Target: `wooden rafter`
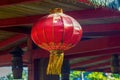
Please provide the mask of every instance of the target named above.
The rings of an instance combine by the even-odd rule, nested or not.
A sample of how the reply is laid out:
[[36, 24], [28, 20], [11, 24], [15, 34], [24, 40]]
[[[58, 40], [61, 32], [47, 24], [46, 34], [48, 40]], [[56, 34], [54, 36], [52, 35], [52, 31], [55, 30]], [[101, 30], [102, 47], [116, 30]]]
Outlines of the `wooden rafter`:
[[41, 1], [39, 0], [0, 0], [0, 6], [2, 6], [14, 4], [22, 3], [34, 1]]
[[[0, 66], [10, 66], [11, 64], [12, 59], [12, 55], [8, 53], [4, 55], [0, 55]], [[23, 57], [23, 62], [24, 64], [28, 64], [28, 58], [26, 53]]]
[[10, 62], [12, 58], [11, 58], [10, 54], [5, 54], [7, 55], [1, 55], [0, 58], [0, 66], [5, 66], [11, 63], [12, 62]]
[[18, 41], [24, 38], [26, 38], [26, 35], [22, 34], [18, 34], [8, 39], [1, 42], [0, 43], [0, 48], [4, 48], [5, 47]]
[[99, 50], [103, 50], [112, 48], [116, 48], [120, 47], [120, 42], [119, 44], [120, 38], [120, 36], [108, 36], [110, 37], [105, 37], [94, 39], [82, 41], [79, 42], [78, 45], [77, 45], [71, 49], [65, 52], [68, 53], [74, 54], [77, 53], [82, 53], [95, 51]]
[[[100, 39], [98, 38], [98, 39], [89, 40], [89, 41], [83, 41], [78, 44], [75, 48], [71, 49], [69, 51], [66, 51], [66, 53], [65, 54], [66, 56], [65, 56], [66, 58], [70, 58], [71, 59], [72, 58], [73, 59], [73, 58], [86, 57], [86, 56], [94, 56], [94, 55], [107, 55], [109, 53], [110, 54], [116, 53], [120, 51], [120, 44], [119, 44], [119, 40], [120, 39], [119, 36], [118, 37], [113, 36], [113, 37], [107, 37], [107, 38], [105, 37], [105, 38], [101, 38]], [[39, 49], [38, 50], [34, 50], [34, 55], [36, 55], [36, 57], [41, 57], [44, 56], [44, 57], [47, 57], [49, 53], [47, 51], [44, 51], [44, 50], [39, 50]], [[6, 42], [4, 42], [4, 44], [2, 42], [1, 47], [2, 47], [2, 44], [3, 44], [3, 46], [6, 46], [4, 45]], [[99, 44], [100, 41], [103, 43]], [[12, 38], [14, 41], [16, 38], [14, 39]], [[8, 43], [9, 43], [9, 40], [8, 40]], [[76, 49], [76, 47], [78, 48]], [[113, 40], [115, 40], [113, 41]], [[91, 46], [91, 45], [93, 45]], [[100, 45], [98, 46], [98, 45]], [[108, 41], [109, 41], [109, 42]], [[10, 42], [11, 43], [11, 42]], [[84, 47], [83, 47], [84, 46]]]
[[[116, 16], [120, 16], [120, 13], [119, 12], [104, 8], [99, 8], [95, 9], [91, 9], [85, 10], [71, 11], [65, 12], [65, 14], [67, 14], [73, 17], [78, 20], [87, 19], [92, 19], [97, 18], [95, 19], [100, 18], [111, 17]], [[45, 15], [35, 15], [33, 16], [19, 17], [15, 18], [3, 19], [0, 20], [0, 27], [5, 27], [19, 25], [33, 24], [34, 23], [40, 18]]]
[[[88, 33], [100, 33], [104, 34], [105, 32], [110, 33], [114, 31], [115, 32], [120, 31], [120, 26], [119, 28], [120, 24], [120, 23], [113, 23], [111, 24], [100, 24], [86, 25], [82, 25], [82, 27], [84, 35], [85, 37]], [[23, 26], [15, 26], [11, 27], [1, 27], [0, 30], [8, 31], [13, 32], [19, 33], [30, 34], [31, 32], [31, 27]], [[93, 36], [95, 35], [91, 34], [89, 35], [93, 35]], [[117, 33], [116, 32], [116, 34], [117, 34]], [[96, 34], [96, 35], [97, 35], [98, 34]]]
[[120, 51], [120, 47], [118, 48], [113, 48], [101, 50], [94, 51], [81, 53], [82, 52], [71, 54], [67, 53], [69, 54], [65, 56], [65, 58], [70, 59], [78, 58], [83, 57], [95, 56], [102, 55], [110, 55], [115, 53], [119, 53]]
[[93, 63], [98, 61], [110, 59], [111, 56], [110, 55], [106, 55], [104, 56], [96, 57], [96, 58], [88, 60], [81, 62], [76, 63], [71, 65], [71, 69], [82, 66], [83, 65]]
[[102, 63], [91, 66], [87, 68], [86, 67], [86, 71], [90, 71], [95, 70], [100, 67], [105, 66], [111, 65], [110, 64], [110, 62], [104, 62], [106, 63]]
[[[83, 36], [109, 36], [120, 35], [120, 31], [119, 30], [117, 31], [112, 31], [100, 32], [89, 32], [85, 33], [84, 31]], [[102, 31], [102, 30], [101, 29], [101, 31]]]
[[120, 31], [120, 26], [119, 28], [120, 24], [120, 23], [112, 23], [110, 24], [100, 24], [88, 25], [84, 25], [82, 26], [83, 30], [83, 32], [86, 32], [84, 33], [89, 32], [100, 32], [113, 31]]

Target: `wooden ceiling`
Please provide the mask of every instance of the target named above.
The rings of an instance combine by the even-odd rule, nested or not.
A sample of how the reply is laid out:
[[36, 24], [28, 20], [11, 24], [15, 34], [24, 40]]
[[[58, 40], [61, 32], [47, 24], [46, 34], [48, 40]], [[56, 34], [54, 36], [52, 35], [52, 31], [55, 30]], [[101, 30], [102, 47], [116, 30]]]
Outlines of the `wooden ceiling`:
[[[83, 34], [82, 39], [75, 47], [67, 51], [65, 51], [65, 59], [70, 59], [71, 69], [85, 70], [88, 71], [98, 71], [111, 72], [110, 67], [111, 58], [112, 54], [120, 54], [120, 12], [118, 11], [103, 7], [101, 8], [96, 8], [93, 6], [88, 5], [81, 2], [77, 0], [26, 0], [1, 0], [0, 3], [0, 66], [10, 65], [11, 63], [11, 56], [9, 53], [10, 50], [17, 46], [19, 46], [25, 51], [24, 58], [24, 63], [29, 63], [29, 58], [33, 55], [33, 58], [36, 58], [47, 57], [49, 53], [48, 52], [41, 49], [40, 48], [32, 50], [31, 48], [31, 44], [29, 43], [32, 43], [30, 39], [30, 34], [32, 26], [38, 19], [47, 14], [48, 14], [49, 10], [49, 9], [58, 7], [63, 8], [65, 14], [67, 14], [73, 17], [77, 20], [78, 20], [81, 25], [83, 30]], [[30, 54], [33, 53], [35, 53], [34, 54]]]

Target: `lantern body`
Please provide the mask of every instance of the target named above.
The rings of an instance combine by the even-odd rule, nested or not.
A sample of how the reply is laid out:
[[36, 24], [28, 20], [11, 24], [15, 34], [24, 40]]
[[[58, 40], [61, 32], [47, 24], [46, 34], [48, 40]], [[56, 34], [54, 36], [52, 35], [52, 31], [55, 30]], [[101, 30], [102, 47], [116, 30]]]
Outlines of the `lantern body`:
[[31, 37], [35, 44], [36, 44], [40, 47], [44, 49], [49, 51], [54, 50], [64, 50], [62, 51], [69, 49], [73, 47], [78, 43], [81, 38], [82, 34], [82, 30], [81, 27], [77, 21], [71, 17], [65, 14], [61, 13], [54, 13], [43, 17], [36, 23], [35, 24], [32, 29], [31, 33]]

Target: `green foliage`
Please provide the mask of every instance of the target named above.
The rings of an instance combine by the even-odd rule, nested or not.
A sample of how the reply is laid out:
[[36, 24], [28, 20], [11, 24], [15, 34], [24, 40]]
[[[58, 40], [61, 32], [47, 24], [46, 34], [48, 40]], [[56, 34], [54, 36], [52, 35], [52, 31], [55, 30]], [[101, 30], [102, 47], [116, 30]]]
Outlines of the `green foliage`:
[[13, 80], [13, 76], [11, 72], [10, 74], [6, 75], [7, 79], [12, 80]]
[[76, 78], [80, 77], [80, 71], [71, 71], [70, 77], [72, 77]]
[[22, 76], [24, 80], [28, 80], [28, 70], [24, 70], [23, 68], [23, 71]]
[[115, 78], [118, 78], [120, 80], [120, 74], [112, 74], [111, 76]]
[[109, 80], [120, 80], [120, 74], [112, 74], [108, 76]]
[[77, 80], [75, 79], [80, 78], [80, 71], [71, 71], [70, 76], [70, 80]]
[[90, 0], [90, 3], [91, 1], [94, 5], [99, 6], [105, 6], [111, 1], [107, 0]]
[[[120, 74], [104, 73], [100, 72], [92, 72], [78, 71], [71, 71], [70, 74], [70, 80], [120, 80]], [[0, 80], [13, 80], [13, 76], [12, 73], [7, 74], [6, 76], [0, 77]], [[28, 77], [28, 70], [27, 69], [23, 69], [23, 80], [29, 80], [27, 79]], [[86, 79], [83, 79], [84, 78]]]
[[83, 73], [84, 75], [85, 71], [71, 71], [70, 74], [70, 80], [78, 80], [78, 79], [82, 80], [83, 76]]
[[[70, 80], [116, 80], [120, 80], [120, 74], [104, 73], [102, 72], [92, 72], [78, 71], [71, 71], [70, 76]], [[83, 78], [84, 78], [85, 79], [83, 79]]]
[[107, 77], [104, 73], [100, 72], [92, 72], [86, 76], [87, 79], [92, 80], [107, 80]]

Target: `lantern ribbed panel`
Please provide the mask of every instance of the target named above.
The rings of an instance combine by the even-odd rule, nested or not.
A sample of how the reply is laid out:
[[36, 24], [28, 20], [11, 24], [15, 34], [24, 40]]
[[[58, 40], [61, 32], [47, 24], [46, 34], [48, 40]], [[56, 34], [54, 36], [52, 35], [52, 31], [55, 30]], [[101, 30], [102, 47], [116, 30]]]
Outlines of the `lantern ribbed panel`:
[[69, 16], [62, 13], [55, 13], [57, 14], [52, 14], [45, 16], [38, 21], [33, 27], [32, 32], [31, 31], [32, 35], [31, 36], [33, 41], [40, 47], [44, 49], [49, 51], [52, 50], [66, 50], [70, 48], [75, 46], [79, 41], [81, 38], [82, 34], [82, 30], [79, 24], [76, 20]]

